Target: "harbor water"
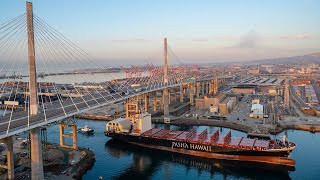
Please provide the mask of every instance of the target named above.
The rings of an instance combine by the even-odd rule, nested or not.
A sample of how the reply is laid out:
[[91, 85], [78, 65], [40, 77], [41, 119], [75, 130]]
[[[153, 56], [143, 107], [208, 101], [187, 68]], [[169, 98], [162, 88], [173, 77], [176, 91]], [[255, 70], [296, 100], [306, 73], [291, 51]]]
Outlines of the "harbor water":
[[[96, 132], [92, 135], [78, 134], [78, 143], [79, 147], [90, 148], [95, 153], [96, 161], [94, 165], [83, 177], [83, 179], [97, 179], [101, 176], [105, 179], [185, 179], [183, 180], [194, 179], [317, 179], [320, 175], [320, 167], [319, 165], [320, 159], [318, 155], [320, 146], [320, 134], [315, 134], [308, 132], [292, 130], [287, 130], [288, 139], [298, 145], [290, 157], [296, 161], [295, 171], [275, 171], [266, 169], [256, 170], [250, 168], [245, 164], [237, 162], [228, 162], [204, 159], [158, 151], [150, 150], [122, 143], [112, 140], [104, 135], [105, 127], [106, 123], [102, 121], [78, 120], [77, 124], [79, 128], [87, 124]], [[48, 126], [48, 141], [59, 143], [59, 125]], [[207, 128], [211, 134], [217, 130], [223, 135], [229, 132], [229, 129], [225, 128], [202, 126], [194, 126], [199, 132]], [[232, 136], [246, 137], [245, 133], [232, 130]], [[180, 130], [189, 130], [194, 127], [186, 127], [170, 126], [171, 129]], [[280, 139], [283, 133], [271, 138], [276, 137]], [[66, 143], [71, 142], [66, 139]]]
[[[126, 77], [125, 73], [121, 72], [116, 72], [112, 73], [103, 73], [73, 74], [72, 74], [52, 75], [43, 77], [38, 77], [37, 80], [39, 82], [53, 82], [57, 84], [66, 84], [85, 83], [83, 82], [92, 83], [98, 83], [108, 81], [110, 81], [114, 79], [121, 79]], [[10, 82], [19, 81], [26, 82], [28, 81], [28, 77], [23, 77], [20, 79], [16, 79], [8, 78], [0, 79], [0, 83], [6, 82]]]

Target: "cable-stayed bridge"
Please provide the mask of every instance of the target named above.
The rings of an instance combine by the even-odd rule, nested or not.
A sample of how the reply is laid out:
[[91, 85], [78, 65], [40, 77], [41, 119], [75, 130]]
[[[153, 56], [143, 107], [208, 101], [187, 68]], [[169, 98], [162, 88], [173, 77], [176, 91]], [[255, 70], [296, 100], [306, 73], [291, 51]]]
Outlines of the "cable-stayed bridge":
[[[0, 118], [0, 139], [7, 144], [8, 156], [8, 179], [14, 179], [12, 152], [12, 136], [30, 130], [31, 146], [32, 179], [43, 179], [41, 140], [39, 136], [39, 128], [48, 124], [61, 121], [65, 119], [98, 107], [109, 105], [148, 93], [159, 91], [163, 92], [164, 114], [164, 121], [170, 123], [169, 108], [169, 88], [181, 87], [186, 84], [190, 90], [190, 103], [194, 103], [194, 96], [205, 93], [217, 93], [219, 82], [224, 81], [230, 77], [219, 71], [207, 69], [201, 70], [199, 66], [183, 64], [168, 45], [165, 37], [163, 52], [164, 66], [158, 66], [150, 64], [139, 67], [133, 66], [129, 67], [121, 67], [125, 74], [113, 73], [108, 73], [109, 77], [100, 82], [96, 82], [87, 75], [109, 69], [98, 63], [87, 53], [78, 46], [56, 30], [32, 12], [32, 3], [27, 3], [27, 12], [15, 18], [0, 25], [0, 59], [3, 63], [0, 70], [0, 103], [2, 110]], [[169, 65], [168, 61], [176, 60], [181, 64]], [[77, 82], [78, 83], [69, 83], [66, 77]], [[74, 131], [76, 134], [76, 128], [72, 125]], [[76, 141], [74, 147], [77, 148]]]

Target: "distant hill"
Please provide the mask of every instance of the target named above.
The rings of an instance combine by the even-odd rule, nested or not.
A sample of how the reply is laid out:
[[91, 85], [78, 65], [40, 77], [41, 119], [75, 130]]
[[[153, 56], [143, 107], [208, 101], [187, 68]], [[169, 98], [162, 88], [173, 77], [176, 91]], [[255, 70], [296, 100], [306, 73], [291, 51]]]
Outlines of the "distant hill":
[[300, 56], [286, 57], [270, 59], [257, 60], [242, 62], [245, 64], [300, 64], [313, 63], [320, 64], [320, 53], [315, 53], [311, 54]]

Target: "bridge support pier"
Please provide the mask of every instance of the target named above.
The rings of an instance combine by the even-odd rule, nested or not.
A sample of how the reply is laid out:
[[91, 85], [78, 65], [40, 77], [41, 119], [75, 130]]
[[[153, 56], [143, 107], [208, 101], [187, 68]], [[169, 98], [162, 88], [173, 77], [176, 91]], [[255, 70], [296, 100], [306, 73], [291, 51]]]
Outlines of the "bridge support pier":
[[[61, 122], [59, 125], [60, 125], [60, 146], [63, 147], [72, 147], [74, 149], [78, 149], [77, 142], [77, 126], [75, 124], [71, 125], [65, 124]], [[72, 138], [72, 146], [69, 146], [65, 144], [64, 137], [67, 137]], [[65, 134], [64, 132], [64, 128], [66, 127], [70, 127], [72, 130], [72, 134]]]
[[6, 145], [7, 155], [7, 165], [0, 165], [1, 168], [3, 168], [7, 169], [7, 176], [9, 180], [11, 180], [15, 178], [14, 175], [14, 160], [13, 143], [11, 135], [10, 137], [5, 138], [0, 140], [0, 142], [5, 144]]
[[166, 87], [163, 91], [163, 99], [164, 115], [164, 123], [170, 123], [169, 107], [169, 89], [167, 88]]
[[194, 106], [194, 85], [195, 84], [191, 83], [189, 85], [189, 91], [190, 105], [193, 106]]
[[64, 146], [65, 142], [64, 141], [64, 135], [63, 137], [64, 133], [64, 128], [62, 123], [59, 124], [60, 130], [60, 137], [59, 135], [60, 139], [60, 146]]
[[144, 106], [145, 112], [148, 112], [149, 101], [149, 97], [148, 94], [145, 94], [144, 99]]
[[211, 88], [212, 90], [211, 85], [211, 80], [207, 82], [207, 94], [211, 95]]
[[72, 125], [71, 127], [73, 135], [72, 136], [73, 145], [73, 149], [78, 149], [77, 140], [77, 126], [76, 125]]
[[201, 82], [201, 95], [204, 95], [205, 93], [205, 83], [203, 82]]
[[174, 102], [176, 103], [178, 100], [178, 92], [179, 90], [178, 89], [174, 89]]
[[156, 112], [157, 112], [157, 94], [158, 93], [154, 92], [153, 99], [153, 111]]
[[207, 81], [205, 82], [206, 86], [206, 94], [210, 94], [209, 85], [210, 87], [210, 82]]
[[213, 93], [213, 87], [212, 80], [211, 79], [208, 83], [210, 84], [208, 84], [209, 86], [208, 90], [209, 88], [209, 94], [212, 95]]
[[168, 88], [168, 102], [170, 106], [171, 102], [171, 97], [172, 99], [171, 95], [171, 92]]
[[198, 98], [200, 95], [200, 82], [197, 82], [196, 85], [196, 97]]
[[180, 95], [179, 93], [180, 97], [180, 102], [183, 102], [184, 98], [184, 94], [183, 85], [180, 85]]
[[7, 156], [7, 167], [8, 175], [8, 179], [14, 179], [14, 159], [13, 144], [12, 137], [7, 137], [6, 140]]
[[214, 85], [213, 90], [213, 94], [218, 94], [218, 90], [219, 84], [218, 79], [214, 79]]
[[42, 146], [40, 136], [40, 127], [29, 130], [31, 131], [30, 132], [31, 148], [31, 171], [32, 179], [35, 180], [39, 180], [43, 179], [44, 175], [43, 168], [42, 149]]

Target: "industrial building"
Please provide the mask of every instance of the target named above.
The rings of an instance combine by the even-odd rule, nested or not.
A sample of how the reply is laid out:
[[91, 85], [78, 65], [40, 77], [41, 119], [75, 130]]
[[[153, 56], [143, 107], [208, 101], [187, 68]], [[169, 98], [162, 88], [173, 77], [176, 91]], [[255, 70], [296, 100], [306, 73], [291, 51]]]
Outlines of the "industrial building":
[[195, 108], [201, 110], [210, 110], [210, 107], [214, 106], [218, 107], [220, 102], [226, 97], [226, 93], [224, 92], [222, 92], [217, 95], [213, 96], [204, 95], [206, 96], [201, 96], [195, 100]]
[[253, 86], [236, 86], [238, 87], [233, 87], [231, 91], [232, 93], [239, 94], [255, 94], [256, 92], [256, 88]]
[[251, 110], [250, 117], [255, 118], [262, 118], [264, 117], [264, 113], [263, 106], [262, 104], [261, 104], [256, 103], [252, 104]]
[[314, 86], [310, 83], [312, 82], [305, 80], [296, 81], [298, 80], [294, 81], [293, 82], [293, 86], [292, 84], [295, 93], [305, 102], [303, 103], [310, 104], [320, 104], [317, 96], [316, 89], [314, 89]]
[[224, 116], [229, 114], [235, 106], [236, 104], [236, 97], [229, 97], [225, 98], [220, 104], [219, 102], [219, 111], [220, 115], [223, 115]]
[[198, 110], [209, 110], [210, 113], [218, 113], [222, 116], [224, 116], [228, 115], [235, 106], [237, 102], [237, 97], [226, 97], [226, 93], [224, 92], [222, 92], [217, 95], [213, 96], [203, 96], [196, 99], [196, 101], [195, 108]]
[[[280, 87], [284, 85], [284, 80], [283, 78], [279, 78], [259, 76], [253, 76], [255, 77], [250, 77], [237, 81], [237, 86], [235, 86], [232, 90], [232, 92], [236, 93], [249, 94], [267, 94], [273, 96], [280, 95], [281, 93], [281, 89]], [[254, 88], [254, 92], [252, 88]]]

